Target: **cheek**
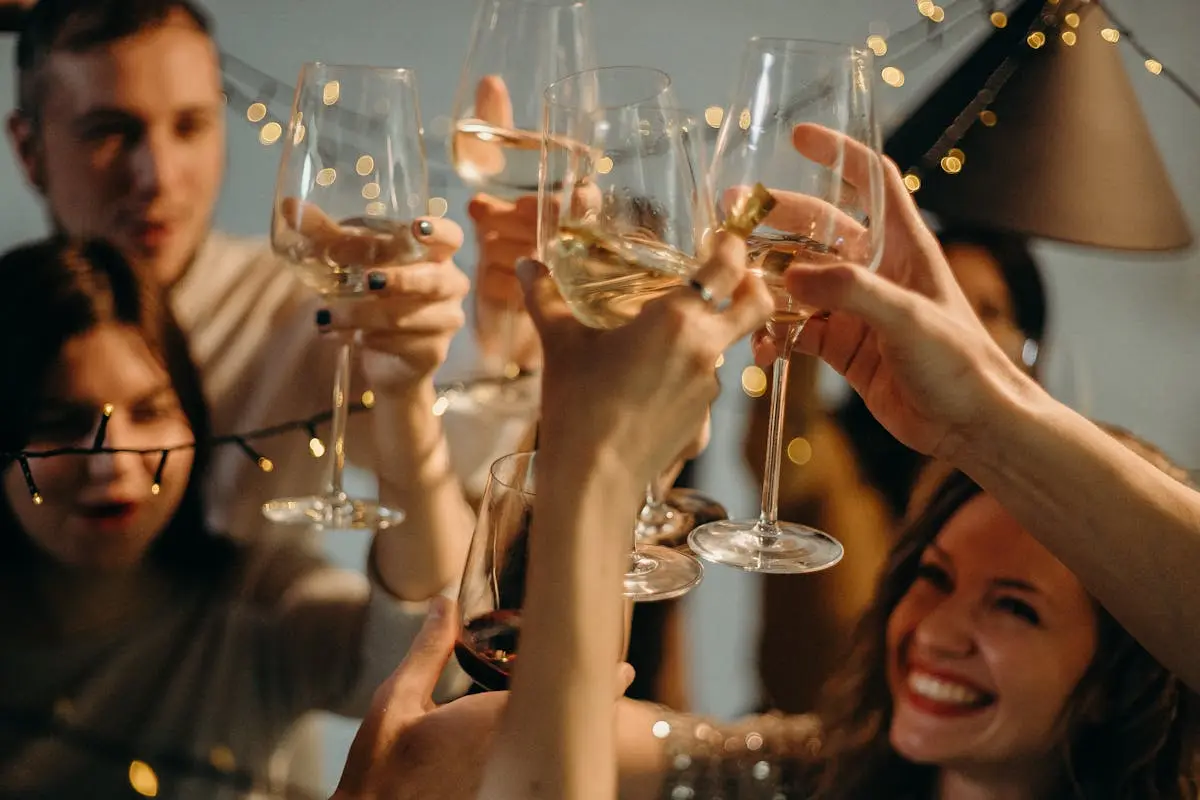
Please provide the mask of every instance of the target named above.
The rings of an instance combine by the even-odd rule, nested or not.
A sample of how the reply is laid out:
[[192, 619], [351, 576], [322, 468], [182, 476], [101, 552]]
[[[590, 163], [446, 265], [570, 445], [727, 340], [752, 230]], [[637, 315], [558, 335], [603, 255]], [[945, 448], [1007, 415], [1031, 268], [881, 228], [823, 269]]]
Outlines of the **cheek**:
[[44, 501], [40, 504], [35, 504], [20, 466], [15, 464], [5, 471], [3, 483], [6, 500], [21, 528], [34, 540], [45, 543], [50, 532], [58, 529], [67, 513], [67, 505], [80, 484], [79, 471], [71, 466], [73, 459], [63, 458], [31, 462], [30, 469], [37, 491]]

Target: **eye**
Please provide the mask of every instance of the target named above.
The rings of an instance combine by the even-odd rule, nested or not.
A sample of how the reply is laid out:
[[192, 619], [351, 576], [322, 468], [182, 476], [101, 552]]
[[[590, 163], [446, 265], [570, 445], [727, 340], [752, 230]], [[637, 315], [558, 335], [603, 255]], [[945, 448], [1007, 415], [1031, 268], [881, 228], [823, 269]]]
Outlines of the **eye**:
[[34, 424], [31, 438], [35, 440], [58, 442], [73, 441], [87, 435], [94, 425], [94, 415], [84, 412], [61, 411], [44, 413], [38, 417]]
[[172, 396], [163, 396], [137, 404], [130, 409], [130, 417], [133, 422], [143, 424], [151, 423], [172, 417], [179, 411], [178, 401]]
[[917, 576], [917, 580], [927, 582], [935, 588], [941, 591], [950, 591], [952, 587], [952, 582], [948, 573], [942, 567], [930, 562], [924, 562], [918, 567]]
[[1036, 626], [1040, 625], [1040, 616], [1036, 610], [1028, 603], [1015, 597], [1000, 597], [996, 603], [997, 608], [1018, 618], [1023, 620], [1031, 625]]

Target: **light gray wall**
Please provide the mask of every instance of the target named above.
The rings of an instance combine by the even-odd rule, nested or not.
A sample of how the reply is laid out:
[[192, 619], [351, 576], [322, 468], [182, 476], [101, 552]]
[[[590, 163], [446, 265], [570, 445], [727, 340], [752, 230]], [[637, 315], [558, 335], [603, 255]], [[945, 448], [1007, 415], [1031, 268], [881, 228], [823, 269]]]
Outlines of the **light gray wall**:
[[[1060, 396], [1090, 414], [1135, 429], [1190, 466], [1200, 466], [1200, 313], [1200, 256], [1195, 252], [1168, 258], [1114, 254], [1048, 244], [1038, 247], [1052, 290], [1054, 337], [1049, 381]], [[432, 0], [426, 3], [376, 0], [208, 0], [225, 49], [290, 84], [303, 60], [412, 66], [419, 70], [426, 128], [435, 132], [449, 110], [474, 8], [473, 0]], [[913, 3], [872, 0], [596, 0], [594, 7], [602, 62], [657, 66], [674, 75], [681, 100], [692, 107], [724, 104], [740, 46], [752, 34], [862, 41], [876, 22], [897, 30], [917, 19]], [[703, 586], [688, 600], [695, 701], [700, 710], [723, 715], [739, 714], [754, 703], [755, 577], [712, 567]], [[1152, 77], [1127, 53], [1134, 83], [1193, 227], [1200, 228], [1200, 112], [1162, 79]], [[264, 234], [279, 146], [264, 148], [244, 119], [230, 118], [231, 167], [217, 221], [231, 232]], [[728, 356], [723, 376], [727, 388], [717, 410], [705, 486], [741, 515], [756, 512], [757, 494], [739, 463], [744, 399], [736, 387], [749, 355], [741, 350]], [[1192, 46], [1200, 29], [1200, 5], [1193, 0], [1165, 0], [1149, 5], [1131, 0], [1112, 0], [1111, 5], [1159, 56], [1200, 87], [1200, 51]], [[40, 229], [41, 215], [8, 159], [0, 158], [5, 211], [0, 221], [0, 244], [13, 243]], [[893, 111], [917, 100], [960, 43], [951, 43], [923, 69], [910, 72], [903, 90], [883, 89], [884, 108]], [[0, 105], [11, 106], [11, 44], [0, 45]], [[463, 222], [461, 190], [450, 191], [451, 215]], [[470, 343], [465, 338], [456, 349], [456, 364], [470, 359]], [[335, 545], [342, 557], [353, 559], [353, 546], [344, 538]], [[328, 759], [336, 774], [341, 759], [334, 745]], [[429, 142], [430, 156], [442, 156], [441, 141]], [[848, 546], [853, 547], [854, 531], [838, 531]], [[471, 265], [473, 254], [464, 251], [462, 265]]]

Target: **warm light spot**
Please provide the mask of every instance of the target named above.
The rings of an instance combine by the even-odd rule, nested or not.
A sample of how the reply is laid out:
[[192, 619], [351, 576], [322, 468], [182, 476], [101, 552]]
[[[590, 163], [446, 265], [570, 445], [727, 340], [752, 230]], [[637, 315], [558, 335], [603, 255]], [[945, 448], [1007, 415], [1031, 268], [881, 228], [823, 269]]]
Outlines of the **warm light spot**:
[[432, 409], [433, 415], [439, 417], [444, 415], [450, 406], [450, 401], [445, 395], [437, 398], [433, 404]]
[[724, 109], [718, 106], [710, 106], [705, 110], [704, 117], [707, 124], [713, 128], [719, 128], [724, 116]]
[[744, 392], [751, 397], [760, 397], [765, 393], [767, 386], [767, 378], [765, 372], [760, 368], [752, 364], [744, 369], [741, 376], [741, 381]]
[[161, 485], [156, 482], [151, 484], [151, 493], [156, 496], [161, 493]]
[[1162, 63], [1153, 58], [1145, 60], [1145, 67], [1152, 75], [1158, 75], [1162, 73], [1163, 69]]
[[131, 762], [128, 774], [129, 781], [133, 789], [139, 794], [146, 797], [156, 797], [158, 793], [158, 779], [152, 768], [144, 762], [135, 760]]
[[365, 154], [358, 158], [355, 168], [357, 173], [361, 176], [366, 176], [374, 170], [375, 164], [373, 157]]
[[717, 358], [715, 364], [715, 368], [720, 369], [724, 365], [725, 361], [724, 354], [720, 354]]
[[387, 211], [387, 207], [386, 204], [380, 201], [372, 201], [365, 206], [365, 213], [369, 216], [373, 216], [377, 217], [386, 215]]
[[935, 8], [937, 7], [932, 0], [920, 0], [917, 4], [918, 12], [923, 16], [928, 17], [932, 15]]
[[427, 205], [428, 215], [435, 217], [443, 217], [448, 211], [448, 202], [445, 198], [439, 197], [434, 197], [429, 199]]
[[929, 19], [937, 24], [945, 20], [945, 9], [939, 6], [935, 6], [933, 10], [929, 15]]
[[112, 403], [107, 403], [103, 405], [102, 411], [103, 415], [107, 417], [111, 417], [114, 412], [114, 407]]
[[1031, 48], [1038, 49], [1045, 45], [1046, 39], [1045, 35], [1040, 31], [1036, 31], [1028, 35], [1027, 42]]
[[603, 156], [596, 161], [596, 171], [600, 174], [608, 174], [613, 168], [614, 164], [612, 159], [607, 156]]
[[379, 184], [374, 182], [370, 182], [365, 184], [361, 192], [363, 198], [369, 200], [374, 200], [378, 198], [381, 191]]
[[1064, 21], [1069, 27], [1076, 28], [1080, 25], [1080, 17], [1078, 13], [1070, 12], [1064, 16]]
[[998, 123], [998, 118], [995, 112], [991, 110], [985, 110], [980, 112], [979, 119], [982, 124], [987, 127], [993, 127]]
[[335, 80], [326, 84], [323, 89], [322, 98], [325, 105], [332, 105], [338, 102], [340, 95], [340, 83]]
[[35, 505], [39, 505], [43, 504], [43, 499], [40, 493], [34, 492], [31, 497], [32, 501]]
[[905, 82], [905, 76], [902, 70], [894, 66], [884, 67], [881, 73], [881, 77], [884, 82], [890, 86], [897, 88], [902, 87]]
[[745, 743], [747, 750], [754, 751], [760, 750], [764, 744], [764, 739], [760, 733], [753, 732], [746, 735]]
[[670, 735], [671, 729], [669, 722], [662, 720], [657, 720], [652, 727], [652, 732], [655, 737], [659, 739], [665, 739]]
[[1101, 29], [1100, 36], [1106, 41], [1110, 43], [1115, 43], [1119, 42], [1120, 36], [1120, 31], [1114, 28], [1109, 27]]
[[310, 453], [316, 458], [321, 458], [325, 454], [326, 450], [324, 445], [318, 437], [311, 437], [309, 443]]
[[872, 51], [875, 56], [882, 56], [886, 54], [888, 50], [887, 43], [883, 36], [877, 35], [868, 36], [867, 43], [868, 48]]
[[955, 157], [950, 155], [947, 155], [941, 159], [941, 166], [944, 171], [949, 174], [956, 174], [961, 172], [963, 166], [962, 161]]
[[921, 187], [921, 182], [920, 178], [917, 174], [910, 172], [905, 175], [903, 179], [904, 184], [910, 194], [917, 192]]
[[324, 187], [330, 186], [336, 179], [336, 171], [332, 168], [323, 168], [317, 174], [315, 180], [318, 185]]
[[259, 468], [264, 472], [271, 473], [274, 469], [274, 465], [272, 461], [265, 457], [260, 457], [257, 461]]
[[266, 105], [261, 102], [255, 102], [248, 107], [246, 113], [247, 119], [251, 122], [256, 123], [265, 118], [267, 111]]
[[997, 28], [1002, 29], [1006, 27], [1008, 23], [1008, 17], [1003, 11], [995, 11], [990, 16], [990, 20], [992, 25]]
[[273, 144], [279, 140], [282, 134], [282, 127], [278, 122], [272, 121], [264, 125], [260, 131], [259, 138], [260, 142], [264, 145], [269, 145]]
[[210, 750], [209, 757], [209, 762], [218, 770], [225, 773], [232, 773], [236, 766], [236, 759], [233, 753], [229, 747], [222, 745], [217, 745]]
[[373, 408], [376, 399], [372, 390], [365, 390], [361, 396], [361, 404], [368, 409]]
[[786, 450], [788, 459], [793, 463], [799, 466], [803, 466], [811, 460], [813, 453], [812, 447], [808, 440], [802, 437], [793, 438], [788, 444]]
[[960, 149], [956, 148], [952, 148], [947, 153], [948, 157], [956, 158], [964, 167], [966, 162], [966, 157], [964, 152]]
[[298, 122], [294, 130], [293, 141], [294, 145], [299, 145], [304, 140], [306, 132], [306, 126], [302, 123]]
[[1074, 46], [1077, 42], [1077, 34], [1073, 31], [1064, 31], [1061, 35], [1062, 41], [1068, 46]]
[[747, 130], [751, 127], [752, 119], [749, 109], [744, 109], [739, 116], [739, 127], [743, 130]]

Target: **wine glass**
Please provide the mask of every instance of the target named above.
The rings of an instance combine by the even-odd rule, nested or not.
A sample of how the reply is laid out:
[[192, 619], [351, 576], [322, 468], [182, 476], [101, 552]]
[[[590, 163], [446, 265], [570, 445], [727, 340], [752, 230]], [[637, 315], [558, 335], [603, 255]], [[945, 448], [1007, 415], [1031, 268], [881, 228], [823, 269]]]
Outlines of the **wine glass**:
[[[513, 202], [522, 196], [536, 196], [539, 184], [542, 91], [554, 80], [595, 66], [589, 9], [582, 0], [482, 0], [473, 25], [469, 50], [461, 74], [452, 109], [452, 125], [448, 145], [450, 159], [461, 179], [473, 189]], [[488, 380], [472, 382], [467, 396], [476, 402], [511, 406], [518, 411], [536, 402], [536, 393], [528, 380], [521, 386]], [[513, 381], [522, 374], [514, 353], [514, 326], [518, 309], [514, 298], [504, 312], [498, 365], [503, 376]]]
[[[307, 63], [301, 69], [277, 179], [271, 226], [271, 245], [308, 286], [323, 297], [369, 304], [368, 275], [373, 268], [419, 261], [426, 253], [412, 231], [413, 221], [426, 210], [428, 187], [415, 75], [411, 70]], [[275, 522], [313, 524], [329, 529], [371, 529], [398, 524], [404, 513], [368, 500], [350, 498], [344, 490], [345, 437], [354, 335], [345, 335], [339, 348], [333, 393], [329, 484], [324, 494], [274, 500], [263, 505], [264, 516]]]
[[[560, 291], [576, 317], [584, 324], [599, 329], [620, 327], [636, 317], [645, 303], [682, 284], [698, 268], [697, 249], [713, 220], [703, 182], [697, 179], [699, 133], [694, 121], [675, 107], [670, 78], [659, 70], [636, 67], [614, 67], [580, 72], [551, 84], [545, 92], [539, 232], [543, 256]], [[701, 580], [703, 567], [692, 556], [661, 546], [640, 544], [635, 520], [629, 568], [625, 580], [626, 596], [638, 600], [662, 600], [682, 595]], [[646, 497], [652, 504], [658, 488], [649, 486]]]
[[[883, 178], [879, 136], [872, 96], [873, 71], [870, 53], [847, 45], [783, 39], [755, 38], [749, 41], [733, 100], [724, 114], [709, 175], [710, 193], [718, 201], [718, 216], [738, 211], [752, 196], [748, 187], [769, 185], [773, 208], [746, 240], [750, 269], [763, 277], [776, 301], [776, 310], [766, 328], [778, 347], [779, 356], [774, 363], [768, 446], [760, 516], [753, 520], [720, 521], [696, 528], [688, 538], [693, 551], [706, 560], [761, 573], [807, 573], [831, 567], [843, 557], [842, 545], [826, 533], [804, 525], [780, 521], [777, 512], [787, 374], [790, 355], [799, 332], [814, 310], [801, 305], [784, 289], [783, 272], [793, 264], [844, 262], [875, 269], [882, 254]], [[798, 153], [794, 138], [800, 125], [820, 125], [863, 145], [858, 151], [839, 144], [826, 165]]]
[[462, 622], [455, 648], [457, 660], [464, 671], [481, 688], [492, 691], [505, 690], [515, 662], [528, 559], [528, 541], [535, 489], [534, 476], [535, 453], [526, 452], [504, 456], [491, 466], [470, 546], [459, 592], [458, 604]]

